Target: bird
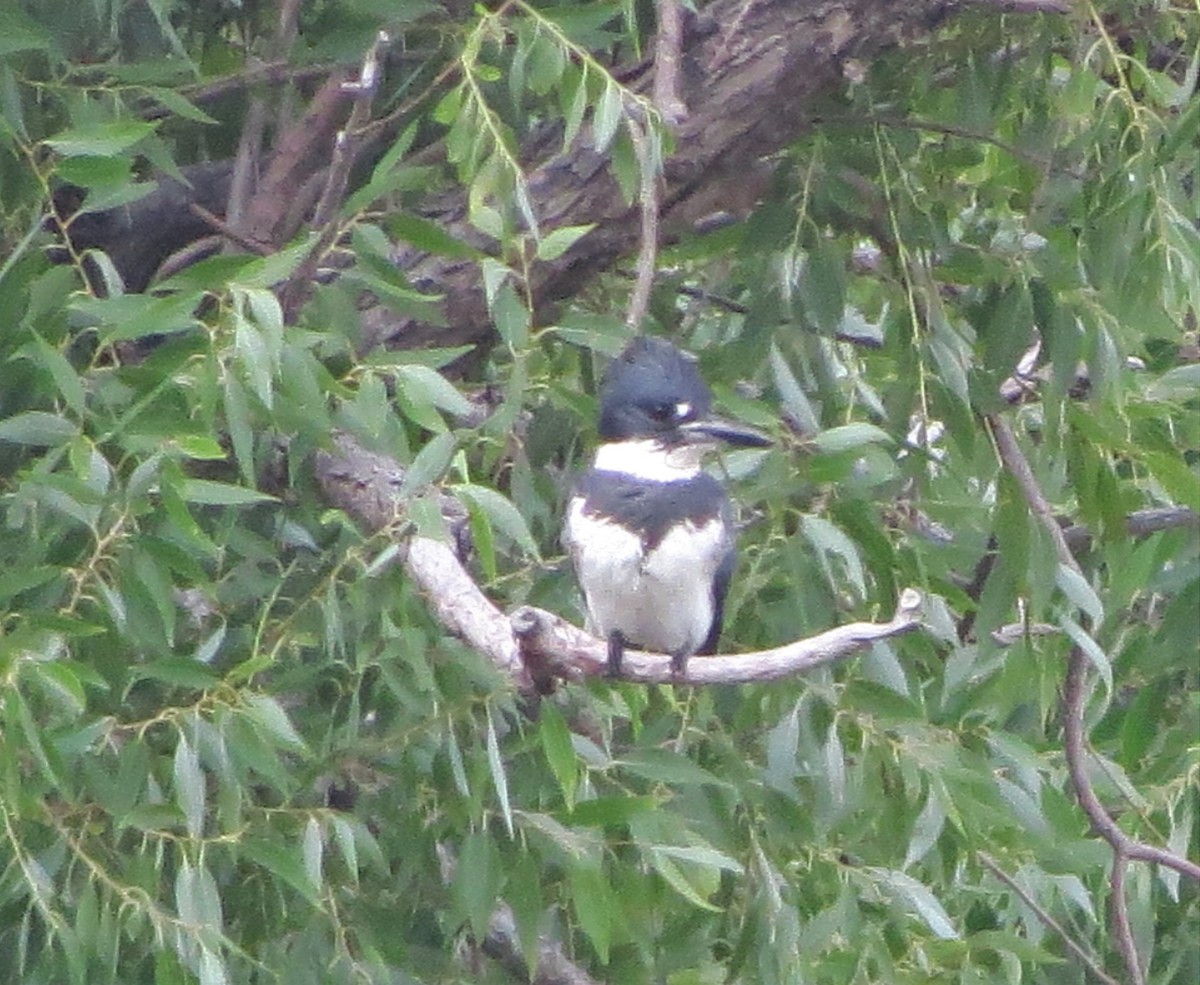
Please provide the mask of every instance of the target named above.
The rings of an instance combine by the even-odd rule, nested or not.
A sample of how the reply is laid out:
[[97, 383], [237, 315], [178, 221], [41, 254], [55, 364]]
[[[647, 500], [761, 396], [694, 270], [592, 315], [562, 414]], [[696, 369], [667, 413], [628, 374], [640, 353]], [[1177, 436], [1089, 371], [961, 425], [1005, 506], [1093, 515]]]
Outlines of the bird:
[[588, 632], [607, 641], [608, 675], [619, 678], [626, 647], [671, 655], [672, 675], [681, 676], [691, 654], [714, 654], [722, 628], [724, 603], [735, 564], [735, 534], [731, 501], [722, 483], [701, 468], [704, 454], [722, 444], [744, 447], [767, 447], [772, 441], [757, 430], [712, 416], [712, 396], [693, 358], [666, 339], [638, 335], [610, 364], [600, 387], [599, 445], [590, 464], [574, 484], [567, 506], [562, 539], [570, 555], [586, 606]]

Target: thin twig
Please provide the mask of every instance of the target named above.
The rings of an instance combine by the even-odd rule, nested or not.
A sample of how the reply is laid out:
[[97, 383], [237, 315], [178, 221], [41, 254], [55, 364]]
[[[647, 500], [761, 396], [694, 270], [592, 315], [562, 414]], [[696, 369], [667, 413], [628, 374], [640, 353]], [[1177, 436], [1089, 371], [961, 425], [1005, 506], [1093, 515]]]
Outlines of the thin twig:
[[380, 82], [381, 72], [381, 54], [391, 40], [386, 32], [380, 30], [364, 56], [358, 80], [343, 83], [343, 90], [355, 93], [346, 126], [337, 133], [323, 191], [313, 215], [312, 227], [320, 232], [310, 252], [279, 291], [286, 319], [291, 321], [308, 296], [320, 262], [341, 236], [342, 230], [339, 213], [351, 172], [362, 142], [362, 130], [369, 121], [372, 103]]
[[1110, 883], [1110, 891], [1116, 899], [1112, 910], [1113, 930], [1118, 942], [1118, 949], [1125, 958], [1130, 977], [1130, 985], [1144, 985], [1145, 978], [1129, 918], [1125, 886], [1125, 879], [1128, 868], [1128, 856], [1119, 848], [1115, 848]]
[[[1144, 976], [1130, 926], [1124, 882], [1127, 861], [1133, 859], [1156, 862], [1200, 881], [1200, 866], [1167, 850], [1143, 843], [1126, 834], [1109, 814], [1097, 796], [1087, 770], [1088, 751], [1084, 712], [1086, 702], [1089, 659], [1080, 646], [1070, 649], [1062, 699], [1064, 755], [1076, 797], [1094, 832], [1109, 844], [1115, 856], [1110, 877], [1112, 920], [1117, 949], [1121, 953], [1131, 985], [1143, 985]], [[1060, 563], [1082, 578], [1083, 574], [1021, 448], [1011, 427], [1002, 415], [992, 414], [986, 417], [1001, 460], [1016, 481], [1030, 509], [1050, 536]]]
[[652, 146], [655, 142], [641, 123], [629, 117], [627, 126], [634, 146], [640, 169], [641, 239], [636, 267], [636, 277], [626, 316], [626, 324], [632, 331], [640, 331], [647, 314], [656, 269], [658, 246], [658, 212], [659, 208], [658, 177]]
[[270, 247], [234, 229], [225, 221], [207, 209], [197, 203], [193, 202], [188, 204], [188, 210], [208, 224], [219, 233], [237, 245], [250, 252], [263, 256], [270, 255], [273, 251]]
[[989, 854], [981, 851], [976, 853], [978, 859], [995, 877], [1016, 894], [1035, 915], [1041, 923], [1060, 937], [1064, 944], [1088, 969], [1097, 979], [1107, 985], [1123, 985], [1118, 981], [1106, 973], [1095, 958], [1069, 935], [1064, 927], [1029, 894], [1013, 877], [1009, 876]]

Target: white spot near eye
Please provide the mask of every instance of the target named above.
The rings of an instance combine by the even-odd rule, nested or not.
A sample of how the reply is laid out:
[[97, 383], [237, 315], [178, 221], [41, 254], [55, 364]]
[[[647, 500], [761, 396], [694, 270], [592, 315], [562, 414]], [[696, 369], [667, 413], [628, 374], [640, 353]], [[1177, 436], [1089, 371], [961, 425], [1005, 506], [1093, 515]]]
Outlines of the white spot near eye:
[[692, 408], [691, 404], [686, 402], [682, 402], [675, 405], [675, 411], [677, 419], [684, 420], [691, 416]]

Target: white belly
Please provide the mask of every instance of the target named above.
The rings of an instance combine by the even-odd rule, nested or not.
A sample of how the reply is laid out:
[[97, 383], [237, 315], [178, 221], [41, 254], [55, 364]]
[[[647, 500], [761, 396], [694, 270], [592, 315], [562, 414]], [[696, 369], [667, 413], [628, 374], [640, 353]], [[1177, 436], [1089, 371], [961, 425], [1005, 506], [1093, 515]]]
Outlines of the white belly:
[[588, 606], [588, 631], [603, 638], [619, 630], [631, 647], [669, 654], [692, 654], [705, 644], [714, 616], [713, 577], [728, 548], [727, 532], [718, 518], [699, 525], [690, 523], [668, 533], [652, 551], [644, 552], [640, 538], [609, 521], [584, 514], [581, 500], [575, 500], [569, 508], [564, 537], [572, 555], [578, 578]]

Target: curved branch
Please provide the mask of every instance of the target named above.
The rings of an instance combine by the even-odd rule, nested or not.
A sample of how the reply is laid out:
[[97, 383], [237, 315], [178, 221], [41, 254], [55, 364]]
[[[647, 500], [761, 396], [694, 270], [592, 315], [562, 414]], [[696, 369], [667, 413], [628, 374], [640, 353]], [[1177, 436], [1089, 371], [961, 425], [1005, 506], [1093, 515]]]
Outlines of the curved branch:
[[[772, 649], [738, 654], [691, 658], [681, 674], [672, 673], [671, 656], [627, 650], [620, 679], [643, 683], [668, 683], [698, 685], [729, 684], [767, 681], [803, 673], [843, 660], [876, 642], [912, 631], [919, 627], [924, 596], [914, 589], [905, 589], [893, 618], [885, 623], [855, 622]], [[513, 612], [512, 623], [526, 665], [540, 682], [555, 677], [573, 680], [608, 674], [607, 644], [553, 614], [526, 605]]]
[[[1064, 753], [1072, 785], [1081, 808], [1088, 818], [1092, 830], [1110, 845], [1114, 856], [1110, 880], [1113, 932], [1131, 982], [1140, 985], [1146, 980], [1130, 927], [1124, 880], [1128, 861], [1133, 859], [1157, 863], [1200, 881], [1200, 866], [1170, 851], [1144, 843], [1128, 835], [1109, 814], [1097, 795], [1087, 771], [1087, 735], [1084, 719], [1089, 659], [1080, 646], [1073, 646], [1070, 651], [1062, 699]], [[1031, 511], [1047, 530], [1061, 564], [1083, 579], [1083, 573], [1043, 493], [1008, 421], [998, 413], [986, 416], [1001, 461], [1016, 481]]]

